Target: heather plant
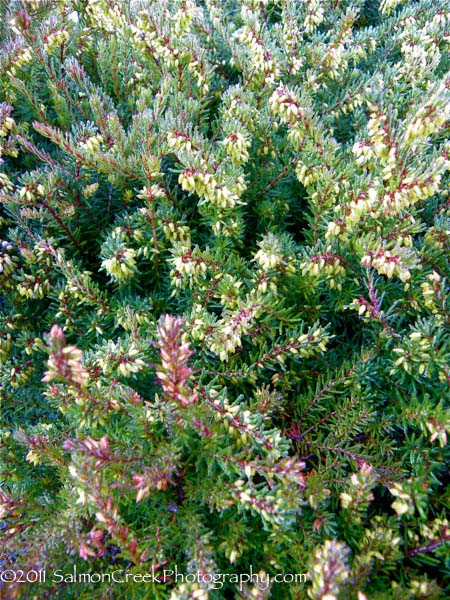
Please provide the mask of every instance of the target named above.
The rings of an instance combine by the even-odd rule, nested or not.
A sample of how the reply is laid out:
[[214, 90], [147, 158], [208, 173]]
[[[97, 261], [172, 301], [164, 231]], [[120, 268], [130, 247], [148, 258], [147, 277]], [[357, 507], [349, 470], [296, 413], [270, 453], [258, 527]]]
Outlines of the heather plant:
[[[0, 341], [2, 405], [1, 589], [6, 598], [293, 599], [333, 600], [438, 599], [450, 594], [449, 453], [450, 344], [449, 57], [450, 6], [447, 1], [361, 0], [4, 0], [0, 5], [0, 284]], [[74, 583], [63, 576], [75, 569], [82, 573], [129, 574], [129, 580]], [[253, 572], [265, 580], [281, 574], [306, 574], [306, 580], [239, 585], [236, 576]], [[211, 576], [201, 581], [181, 581], [164, 573], [177, 571]], [[18, 572], [41, 574], [33, 581], [13, 581]], [[212, 583], [212, 574], [225, 576], [221, 585]]]

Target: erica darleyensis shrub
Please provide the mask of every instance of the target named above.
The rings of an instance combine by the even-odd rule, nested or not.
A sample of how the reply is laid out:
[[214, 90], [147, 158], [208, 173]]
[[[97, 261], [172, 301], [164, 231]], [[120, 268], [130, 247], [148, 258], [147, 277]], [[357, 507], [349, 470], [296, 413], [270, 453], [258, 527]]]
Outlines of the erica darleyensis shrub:
[[[449, 455], [450, 340], [449, 61], [450, 6], [447, 1], [355, 0], [5, 0], [1, 3], [0, 112], [0, 276], [3, 485], [0, 497], [2, 594], [7, 598], [285, 599], [435, 599], [450, 594]], [[152, 582], [71, 582], [51, 575], [74, 571], [86, 573], [156, 574]], [[264, 577], [306, 573], [306, 581], [236, 584], [236, 576], [252, 572]], [[176, 567], [180, 573], [210, 574], [204, 581], [183, 581], [163, 574]], [[16, 574], [44, 570], [47, 578], [22, 583]], [[222, 586], [209, 584], [213, 574], [228, 575]]]

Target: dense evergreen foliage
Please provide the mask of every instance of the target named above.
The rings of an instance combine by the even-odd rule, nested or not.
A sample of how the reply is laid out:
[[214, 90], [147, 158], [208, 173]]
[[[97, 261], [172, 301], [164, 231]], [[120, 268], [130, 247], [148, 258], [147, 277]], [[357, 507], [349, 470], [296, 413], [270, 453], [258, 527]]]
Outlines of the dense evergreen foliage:
[[[449, 454], [450, 341], [449, 62], [450, 7], [448, 1], [416, 0], [2, 0], [0, 34], [0, 344], [2, 404], [3, 484], [0, 500], [2, 591], [6, 598], [285, 599], [438, 599], [450, 595]], [[159, 573], [160, 582], [72, 583], [52, 578], [51, 572], [72, 573], [74, 566], [82, 573]], [[238, 585], [232, 574], [306, 574], [306, 581]], [[228, 575], [222, 586], [163, 577], [176, 566], [179, 572]], [[14, 583], [12, 573], [46, 570], [46, 582]]]

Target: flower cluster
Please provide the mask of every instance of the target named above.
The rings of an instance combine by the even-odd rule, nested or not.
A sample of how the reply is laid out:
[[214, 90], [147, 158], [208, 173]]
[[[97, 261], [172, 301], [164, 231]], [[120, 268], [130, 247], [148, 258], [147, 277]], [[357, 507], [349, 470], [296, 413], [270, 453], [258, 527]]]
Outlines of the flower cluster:
[[195, 191], [199, 196], [203, 196], [207, 202], [225, 209], [231, 209], [235, 207], [237, 203], [242, 203], [239, 199], [238, 191], [242, 193], [243, 181], [239, 190], [235, 187], [234, 191], [225, 185], [220, 183], [215, 176], [209, 173], [203, 173], [198, 169], [186, 169], [179, 175], [179, 183], [183, 190], [190, 192]]
[[410, 493], [408, 482], [404, 485], [396, 482], [390, 488], [390, 493], [397, 499], [392, 503], [392, 507], [398, 515], [409, 514], [413, 514], [415, 510], [414, 501]]
[[105, 258], [102, 262], [102, 266], [112, 278], [120, 282], [133, 278], [136, 272], [136, 263], [135, 259], [136, 255], [136, 251], [132, 248], [121, 248], [119, 251], [109, 258]]
[[345, 509], [357, 511], [367, 507], [373, 498], [372, 490], [378, 478], [372, 467], [365, 463], [361, 467], [359, 473], [353, 473], [350, 477], [350, 484], [346, 492], [342, 492], [340, 498], [342, 506]]
[[340, 586], [349, 576], [349, 570], [347, 564], [349, 549], [345, 544], [333, 540], [331, 541], [326, 541], [324, 545], [317, 550], [314, 562], [310, 573], [312, 580], [312, 587], [309, 591], [310, 598], [320, 598], [323, 600], [337, 600]]
[[[1, 102], [0, 105], [0, 164], [3, 162], [2, 155], [14, 157], [18, 157], [18, 152], [11, 138], [11, 134], [15, 126], [15, 122], [11, 115], [14, 108], [5, 102]], [[4, 185], [6, 188], [7, 177]]]
[[295, 124], [303, 115], [303, 111], [301, 107], [300, 102], [296, 94], [285, 87], [280, 85], [273, 93], [269, 99], [269, 104], [271, 112], [275, 115], [279, 116], [282, 122], [286, 123]]
[[245, 44], [248, 50], [253, 72], [263, 78], [269, 84], [274, 83], [278, 78], [280, 74], [280, 70], [276, 59], [270, 49], [266, 46], [262, 37], [260, 29], [257, 22], [252, 22], [251, 24], [245, 25], [242, 29], [235, 33], [235, 36], [240, 43]]
[[189, 136], [179, 131], [170, 131], [167, 136], [168, 147], [176, 151], [191, 151], [193, 148], [192, 142]]
[[194, 17], [196, 6], [193, 0], [184, 0], [180, 5], [177, 12], [173, 16], [173, 21], [175, 36], [180, 37], [187, 34], [190, 30], [193, 17]]
[[47, 364], [48, 368], [42, 380], [48, 383], [54, 381], [61, 381], [68, 382], [76, 387], [82, 388], [87, 385], [89, 377], [87, 372], [82, 362], [82, 352], [74, 346], [67, 346], [63, 331], [60, 326], [54, 324], [48, 336], [48, 341], [50, 352], [50, 356]]
[[82, 141], [79, 146], [81, 150], [91, 155], [95, 156], [98, 151], [99, 151], [100, 147], [103, 142], [103, 137], [100, 135], [93, 135]]
[[0, 276], [2, 279], [2, 281], [7, 279], [10, 274], [15, 270], [16, 266], [16, 259], [11, 252], [13, 248], [11, 244], [7, 241], [1, 241], [0, 246]]
[[228, 361], [229, 355], [234, 353], [242, 344], [242, 336], [249, 333], [250, 330], [261, 311], [261, 307], [257, 303], [252, 302], [247, 306], [241, 306], [237, 308], [232, 312], [225, 314], [223, 318], [217, 322], [209, 343], [209, 349], [214, 353], [218, 355], [221, 361]]
[[361, 260], [361, 264], [367, 267], [374, 267], [379, 273], [391, 278], [395, 275], [403, 282], [407, 282], [411, 277], [410, 266], [415, 266], [414, 255], [413, 251], [406, 248], [398, 247], [391, 251], [382, 247], [375, 251], [369, 251]]
[[176, 241], [173, 248], [173, 252], [174, 256], [172, 261], [174, 267], [171, 272], [171, 282], [175, 289], [182, 287], [186, 284], [191, 287], [196, 283], [205, 278], [208, 268], [207, 264], [202, 253], [198, 247], [192, 249]]
[[300, 265], [302, 275], [318, 279], [324, 275], [331, 289], [335, 287], [339, 290], [343, 289], [341, 281], [346, 274], [346, 270], [342, 263], [342, 257], [331, 252], [329, 248], [327, 253], [312, 255], [307, 261], [303, 261]]
[[236, 132], [227, 135], [224, 139], [223, 143], [231, 159], [233, 164], [239, 166], [249, 160], [248, 148], [250, 145], [250, 141], [240, 132]]
[[304, 20], [304, 28], [306, 33], [310, 34], [314, 32], [317, 28], [324, 20], [324, 10], [323, 3], [319, 0], [306, 0], [305, 3], [307, 7], [307, 13]]
[[258, 244], [260, 248], [253, 259], [258, 262], [263, 271], [267, 272], [282, 266], [286, 266], [287, 264], [284, 254], [281, 241], [274, 234], [270, 233], [262, 239]]
[[445, 283], [442, 280], [441, 276], [435, 271], [427, 276], [427, 280], [421, 284], [422, 297], [425, 305], [438, 319], [438, 323], [442, 324], [444, 320], [444, 316], [446, 312], [444, 290]]
[[189, 359], [192, 354], [188, 343], [183, 341], [183, 320], [169, 315], [165, 315], [160, 318], [158, 329], [158, 344], [160, 353], [161, 365], [160, 370], [156, 372], [158, 379], [167, 397], [184, 407], [194, 403], [198, 400], [198, 393], [193, 391], [190, 386], [189, 380], [191, 380], [192, 370], [187, 364]]
[[48, 35], [44, 36], [44, 48], [46, 52], [50, 54], [52, 53], [66, 42], [69, 38], [69, 32], [63, 29], [62, 30], [54, 31]]
[[136, 373], [139, 373], [145, 366], [145, 362], [141, 350], [132, 342], [129, 344], [124, 344], [120, 342], [109, 342], [106, 348], [103, 349], [100, 356], [96, 359], [98, 366], [106, 373], [116, 372], [119, 376], [129, 377]]

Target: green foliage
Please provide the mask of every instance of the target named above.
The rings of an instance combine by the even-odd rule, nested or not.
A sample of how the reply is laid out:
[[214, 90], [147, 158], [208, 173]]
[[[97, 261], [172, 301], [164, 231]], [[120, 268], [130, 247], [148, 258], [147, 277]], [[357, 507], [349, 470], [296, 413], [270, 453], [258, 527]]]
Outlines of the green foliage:
[[[427, 599], [448, 597], [450, 552], [448, 449], [450, 381], [450, 206], [448, 198], [450, 81], [448, 72], [449, 2], [386, 0], [379, 2], [316, 0], [135, 0], [10, 0], [1, 4], [0, 102], [0, 341], [2, 408], [1, 570], [47, 570], [47, 582], [2, 584], [6, 597], [105, 598], [198, 598]], [[77, 584], [51, 580], [50, 572], [73, 573], [74, 566], [82, 573], [157, 573], [160, 581]], [[232, 575], [252, 572], [264, 576], [306, 573], [306, 582], [239, 585]], [[163, 571], [176, 569], [180, 573], [227, 574], [223, 587], [164, 578]]]

